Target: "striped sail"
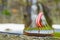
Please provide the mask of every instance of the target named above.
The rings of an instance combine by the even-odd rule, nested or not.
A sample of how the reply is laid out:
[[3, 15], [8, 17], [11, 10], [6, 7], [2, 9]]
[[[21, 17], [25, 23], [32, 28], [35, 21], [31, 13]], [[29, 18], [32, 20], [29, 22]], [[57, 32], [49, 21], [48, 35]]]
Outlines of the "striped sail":
[[39, 12], [39, 13], [36, 19], [36, 25], [39, 27], [44, 27], [42, 26], [46, 25], [46, 20], [44, 16], [43, 12]]

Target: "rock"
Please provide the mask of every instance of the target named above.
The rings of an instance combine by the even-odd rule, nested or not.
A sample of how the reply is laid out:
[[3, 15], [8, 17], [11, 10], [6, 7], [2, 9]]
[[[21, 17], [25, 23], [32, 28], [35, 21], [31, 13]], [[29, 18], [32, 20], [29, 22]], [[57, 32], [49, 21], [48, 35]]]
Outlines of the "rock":
[[31, 36], [21, 35], [17, 35], [5, 34], [0, 34], [0, 40], [60, 40], [59, 38], [49, 37], [39, 37]]

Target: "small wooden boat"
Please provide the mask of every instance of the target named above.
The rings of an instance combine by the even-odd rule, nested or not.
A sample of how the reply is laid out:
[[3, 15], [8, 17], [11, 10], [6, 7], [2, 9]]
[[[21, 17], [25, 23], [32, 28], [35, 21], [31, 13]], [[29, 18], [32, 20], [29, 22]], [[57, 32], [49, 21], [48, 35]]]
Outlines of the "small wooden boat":
[[46, 33], [40, 32], [41, 33], [34, 32], [30, 32], [24, 31], [24, 35], [31, 36], [42, 37], [50, 37], [54, 36], [53, 33], [54, 32], [49, 33], [45, 32]]

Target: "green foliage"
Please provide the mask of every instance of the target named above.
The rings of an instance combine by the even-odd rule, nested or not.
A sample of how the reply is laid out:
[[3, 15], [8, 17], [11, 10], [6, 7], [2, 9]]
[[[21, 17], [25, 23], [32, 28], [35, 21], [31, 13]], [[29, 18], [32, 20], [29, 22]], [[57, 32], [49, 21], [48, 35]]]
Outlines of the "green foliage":
[[11, 14], [8, 10], [4, 10], [3, 9], [2, 14], [7, 16], [11, 16]]
[[60, 0], [53, 0], [57, 3], [60, 1]]
[[52, 30], [52, 28], [47, 26], [45, 27], [43, 27], [38, 29], [38, 27], [32, 28], [31, 27], [24, 29], [27, 30]]
[[0, 4], [2, 4], [2, 0], [0, 0]]
[[60, 32], [55, 32], [54, 35], [54, 37], [60, 37]]

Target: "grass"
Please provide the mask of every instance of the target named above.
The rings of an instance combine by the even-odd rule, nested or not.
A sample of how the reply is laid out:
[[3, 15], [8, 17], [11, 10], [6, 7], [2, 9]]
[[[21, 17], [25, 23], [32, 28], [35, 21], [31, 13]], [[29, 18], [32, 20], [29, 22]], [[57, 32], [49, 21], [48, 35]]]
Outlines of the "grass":
[[29, 27], [24, 30], [51, 30], [53, 28], [49, 27], [43, 27], [38, 29], [38, 27], [34, 27], [34, 28]]
[[54, 35], [54, 37], [58, 37], [59, 39], [60, 35], [60, 32], [55, 32]]

